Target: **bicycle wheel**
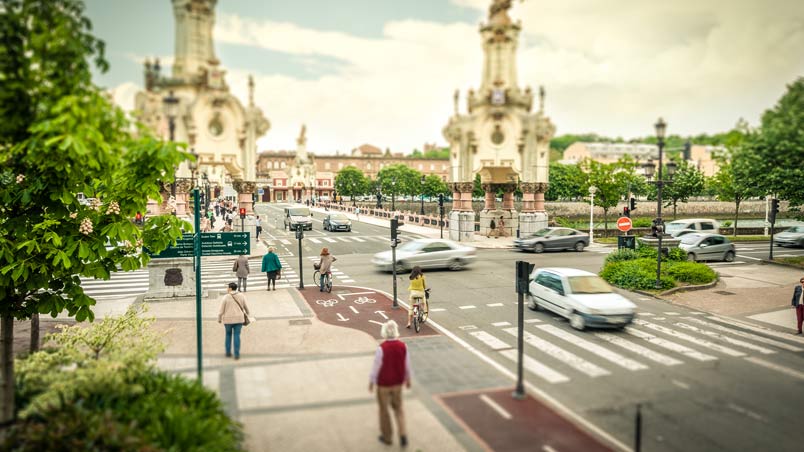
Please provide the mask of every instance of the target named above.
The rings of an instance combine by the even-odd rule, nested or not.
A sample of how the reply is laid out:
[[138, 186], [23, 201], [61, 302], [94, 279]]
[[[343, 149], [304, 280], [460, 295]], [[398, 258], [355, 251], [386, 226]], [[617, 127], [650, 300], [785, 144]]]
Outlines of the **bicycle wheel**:
[[315, 269], [313, 277], [313, 281], [315, 285], [320, 287], [320, 273], [317, 269], [316, 271]]
[[421, 327], [420, 318], [420, 311], [416, 308], [414, 308], [413, 325], [416, 332], [416, 333], [420, 332]]
[[325, 282], [326, 287], [325, 287], [327, 292], [330, 293], [331, 293], [332, 289], [332, 279], [331, 275], [328, 274], [326, 277]]

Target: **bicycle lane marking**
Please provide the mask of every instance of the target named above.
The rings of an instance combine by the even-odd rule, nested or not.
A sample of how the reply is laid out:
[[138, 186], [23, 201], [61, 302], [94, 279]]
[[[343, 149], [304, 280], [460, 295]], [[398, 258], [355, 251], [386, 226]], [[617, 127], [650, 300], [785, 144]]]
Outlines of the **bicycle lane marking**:
[[308, 287], [299, 292], [316, 315], [319, 320], [332, 325], [351, 328], [366, 332], [376, 339], [380, 339], [381, 325], [388, 320], [397, 321], [401, 338], [440, 335], [437, 331], [425, 323], [418, 335], [413, 328], [405, 328], [407, 321], [407, 308], [400, 305], [398, 309], [392, 308], [392, 300], [384, 293], [363, 288], [338, 285], [334, 287], [331, 293], [320, 292], [316, 286]]

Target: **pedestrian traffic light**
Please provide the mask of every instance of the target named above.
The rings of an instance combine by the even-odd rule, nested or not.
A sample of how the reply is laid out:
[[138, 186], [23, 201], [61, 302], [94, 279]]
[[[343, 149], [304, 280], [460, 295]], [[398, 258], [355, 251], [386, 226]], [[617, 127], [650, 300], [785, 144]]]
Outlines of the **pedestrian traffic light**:
[[637, 209], [636, 200], [636, 198], [635, 197], [631, 197], [630, 200], [630, 206], [629, 211], [633, 211]]
[[630, 210], [628, 206], [625, 206], [623, 209], [623, 216], [631, 218], [630, 217]]
[[239, 215], [241, 219], [245, 219], [246, 215], [246, 209], [244, 208], [240, 208], [239, 211]]
[[774, 198], [772, 199], [771, 200], [771, 206], [769, 214], [769, 219], [771, 224], [774, 224], [778, 213], [779, 211], [779, 200], [775, 198]]
[[438, 197], [438, 203], [439, 207], [443, 207], [444, 203], [444, 196], [443, 194], [439, 194]]

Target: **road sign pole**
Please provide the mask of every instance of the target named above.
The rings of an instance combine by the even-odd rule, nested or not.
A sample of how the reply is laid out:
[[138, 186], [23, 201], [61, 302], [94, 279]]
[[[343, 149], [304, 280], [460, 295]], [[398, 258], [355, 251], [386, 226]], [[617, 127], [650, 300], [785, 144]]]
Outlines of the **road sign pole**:
[[300, 280], [298, 290], [304, 290], [303, 273], [304, 273], [302, 259], [302, 249], [303, 229], [303, 225], [299, 224], [296, 231], [298, 242], [299, 267], [299, 276]]
[[197, 356], [197, 372], [199, 384], [203, 384], [203, 369], [202, 365], [203, 361], [202, 340], [202, 325], [201, 321], [202, 317], [201, 290], [201, 243], [200, 220], [200, 209], [199, 188], [193, 188], [194, 206], [194, 255], [195, 267], [196, 289], [196, 310]]
[[527, 290], [527, 286], [529, 277], [529, 266], [527, 261], [517, 261], [515, 265], [516, 282], [516, 286], [518, 297], [518, 308], [517, 361], [517, 381], [515, 390], [512, 395], [513, 399], [522, 400], [526, 398], [523, 381], [523, 350], [524, 346], [523, 342], [524, 330], [524, 296]]

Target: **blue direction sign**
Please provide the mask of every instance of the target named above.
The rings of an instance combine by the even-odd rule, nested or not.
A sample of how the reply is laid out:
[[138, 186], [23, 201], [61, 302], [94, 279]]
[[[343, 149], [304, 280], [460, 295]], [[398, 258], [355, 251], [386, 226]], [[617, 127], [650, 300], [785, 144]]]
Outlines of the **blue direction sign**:
[[[201, 233], [201, 256], [213, 256], [250, 254], [250, 232], [212, 232], [212, 233]], [[178, 239], [175, 245], [169, 247], [158, 254], [152, 253], [146, 249], [143, 250], [153, 258], [169, 258], [194, 257], [193, 240], [193, 233], [184, 233], [181, 239]]]

